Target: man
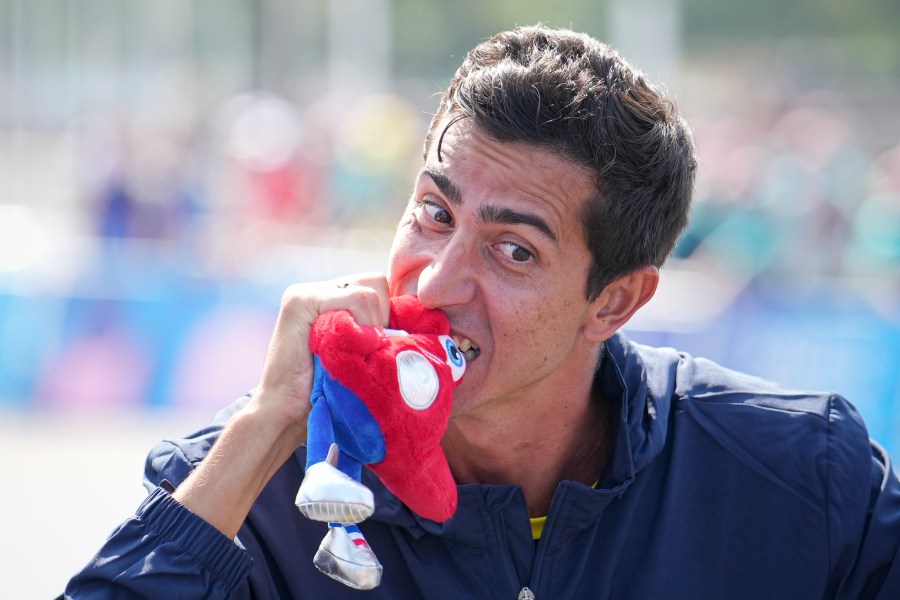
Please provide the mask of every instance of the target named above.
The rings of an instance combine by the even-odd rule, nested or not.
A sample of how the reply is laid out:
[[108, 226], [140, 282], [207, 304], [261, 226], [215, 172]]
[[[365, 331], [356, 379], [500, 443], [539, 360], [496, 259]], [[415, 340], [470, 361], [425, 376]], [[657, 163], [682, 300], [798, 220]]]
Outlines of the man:
[[307, 335], [316, 316], [329, 309], [348, 309], [361, 324], [386, 324], [389, 297], [414, 292], [427, 307], [443, 309], [468, 363], [443, 443], [460, 494], [457, 514], [443, 525], [417, 518], [371, 477], [363, 480], [375, 491], [376, 514], [360, 525], [385, 567], [381, 585], [368, 593], [370, 598], [886, 598], [900, 595], [900, 487], [885, 455], [869, 439], [856, 411], [840, 396], [797, 393], [677, 352], [634, 345], [616, 331], [655, 293], [660, 267], [686, 222], [696, 164], [690, 132], [668, 101], [606, 45], [572, 32], [529, 27], [497, 35], [470, 52], [444, 96], [427, 132], [424, 162], [392, 247], [388, 276], [365, 274], [286, 290], [259, 386], [201, 433], [157, 447], [148, 458], [147, 477], [154, 490], [132, 519], [123, 524], [66, 592], [74, 598], [106, 597], [253, 598], [350, 598], [360, 594], [317, 573], [310, 562], [325, 527], [300, 516], [292, 501], [303, 476], [305, 427], [313, 374]]

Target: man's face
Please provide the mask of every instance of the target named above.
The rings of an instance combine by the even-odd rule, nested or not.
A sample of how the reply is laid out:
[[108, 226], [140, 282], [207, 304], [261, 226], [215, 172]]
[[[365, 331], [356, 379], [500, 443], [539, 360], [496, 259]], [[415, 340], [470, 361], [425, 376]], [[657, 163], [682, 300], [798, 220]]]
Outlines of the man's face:
[[585, 284], [591, 258], [585, 243], [580, 217], [583, 204], [595, 191], [589, 171], [546, 150], [522, 143], [498, 143], [477, 130], [468, 118], [460, 120], [445, 131], [439, 161], [434, 143], [418, 176], [412, 197], [398, 227], [390, 256], [390, 294], [416, 293], [427, 307], [443, 309], [450, 318], [453, 334], [468, 358], [465, 377], [454, 395], [454, 417], [485, 414], [488, 408], [526, 397], [555, 399], [570, 377], [585, 377], [584, 368], [594, 356], [596, 345], [585, 340], [581, 330], [591, 308], [585, 297]]

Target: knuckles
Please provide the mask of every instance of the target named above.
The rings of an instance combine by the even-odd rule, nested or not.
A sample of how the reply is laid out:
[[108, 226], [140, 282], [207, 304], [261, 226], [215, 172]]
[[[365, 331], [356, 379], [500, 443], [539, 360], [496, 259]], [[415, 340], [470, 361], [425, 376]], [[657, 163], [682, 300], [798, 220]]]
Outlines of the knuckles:
[[[386, 276], [368, 274], [326, 282], [293, 284], [286, 288], [282, 294], [280, 311], [282, 317], [293, 321], [298, 319], [311, 324], [318, 315], [329, 310], [347, 309], [363, 324], [376, 325], [385, 325], [388, 314], [388, 288]], [[351, 285], [344, 285], [347, 281]]]

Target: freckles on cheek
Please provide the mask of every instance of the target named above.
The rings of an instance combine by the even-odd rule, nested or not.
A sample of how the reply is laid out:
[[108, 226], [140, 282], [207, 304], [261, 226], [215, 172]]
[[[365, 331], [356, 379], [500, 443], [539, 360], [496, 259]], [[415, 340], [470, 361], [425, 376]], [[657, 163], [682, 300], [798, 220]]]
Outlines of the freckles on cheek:
[[564, 331], [564, 317], [568, 307], [557, 303], [550, 298], [544, 298], [542, 302], [535, 307], [527, 320], [529, 327], [528, 335], [546, 347], [550, 346], [555, 338]]
[[512, 342], [518, 344], [524, 344], [528, 345], [530, 340], [535, 340], [539, 336], [541, 319], [539, 312], [535, 312], [523, 310], [517, 310], [512, 312], [511, 319], [513, 325], [508, 333], [503, 336], [507, 342]]

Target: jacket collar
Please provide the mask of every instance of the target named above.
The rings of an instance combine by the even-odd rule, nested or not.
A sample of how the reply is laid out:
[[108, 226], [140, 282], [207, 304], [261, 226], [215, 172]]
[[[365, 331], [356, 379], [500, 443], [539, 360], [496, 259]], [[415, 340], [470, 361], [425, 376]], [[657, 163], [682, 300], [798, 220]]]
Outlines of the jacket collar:
[[617, 333], [607, 341], [604, 359], [601, 363], [595, 383], [612, 403], [618, 416], [614, 430], [615, 440], [613, 456], [607, 473], [599, 488], [625, 490], [637, 473], [647, 466], [661, 451], [665, 442], [669, 415], [676, 384], [676, 372], [681, 356], [672, 348], [657, 349], [629, 342], [622, 333]]

